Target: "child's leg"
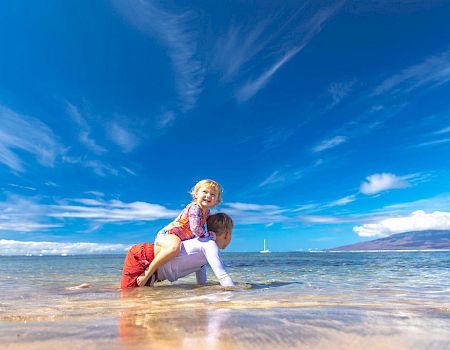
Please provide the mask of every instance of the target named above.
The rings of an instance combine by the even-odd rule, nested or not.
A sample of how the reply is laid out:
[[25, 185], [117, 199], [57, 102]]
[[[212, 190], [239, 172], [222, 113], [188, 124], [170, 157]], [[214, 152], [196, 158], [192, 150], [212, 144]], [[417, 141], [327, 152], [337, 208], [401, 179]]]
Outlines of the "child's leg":
[[144, 286], [147, 282], [150, 277], [155, 273], [158, 268], [179, 255], [181, 245], [181, 241], [179, 237], [173, 234], [166, 234], [159, 240], [157, 244], [160, 249], [149, 266], [144, 273], [138, 278], [137, 282], [140, 286]]

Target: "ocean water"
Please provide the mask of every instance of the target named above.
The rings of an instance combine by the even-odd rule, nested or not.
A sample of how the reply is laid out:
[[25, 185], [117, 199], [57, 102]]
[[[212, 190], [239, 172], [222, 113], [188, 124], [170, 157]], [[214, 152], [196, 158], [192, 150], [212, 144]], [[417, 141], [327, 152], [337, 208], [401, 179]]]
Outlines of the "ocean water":
[[[219, 287], [210, 270], [208, 286], [197, 287], [193, 276], [182, 279], [173, 284], [164, 282], [153, 287], [122, 291], [118, 288], [124, 256], [116, 255], [78, 256], [0, 257], [0, 348], [5, 349], [124, 349], [128, 348], [139, 349], [257, 349], [450, 349], [450, 252], [420, 252], [300, 253], [224, 253], [223, 257], [229, 271], [239, 286], [233, 290]], [[79, 289], [73, 287], [87, 282], [92, 287]]]

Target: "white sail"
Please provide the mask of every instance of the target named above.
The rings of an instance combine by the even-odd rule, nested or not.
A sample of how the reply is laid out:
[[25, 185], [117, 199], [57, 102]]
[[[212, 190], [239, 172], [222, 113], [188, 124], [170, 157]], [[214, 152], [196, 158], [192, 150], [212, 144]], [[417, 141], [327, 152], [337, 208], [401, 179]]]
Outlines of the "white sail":
[[270, 250], [266, 249], [266, 241], [264, 238], [264, 249], [259, 252], [262, 253], [270, 253]]

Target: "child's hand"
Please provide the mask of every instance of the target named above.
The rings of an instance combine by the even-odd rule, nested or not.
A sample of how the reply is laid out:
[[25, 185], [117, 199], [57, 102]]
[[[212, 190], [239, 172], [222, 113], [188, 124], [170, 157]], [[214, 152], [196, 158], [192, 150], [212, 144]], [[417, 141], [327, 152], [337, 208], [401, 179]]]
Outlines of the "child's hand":
[[208, 231], [208, 234], [211, 239], [216, 240], [216, 233], [213, 231]]
[[137, 283], [139, 286], [140, 287], [146, 284], [144, 283], [146, 282], [143, 282], [145, 278], [145, 273], [144, 273], [137, 278]]

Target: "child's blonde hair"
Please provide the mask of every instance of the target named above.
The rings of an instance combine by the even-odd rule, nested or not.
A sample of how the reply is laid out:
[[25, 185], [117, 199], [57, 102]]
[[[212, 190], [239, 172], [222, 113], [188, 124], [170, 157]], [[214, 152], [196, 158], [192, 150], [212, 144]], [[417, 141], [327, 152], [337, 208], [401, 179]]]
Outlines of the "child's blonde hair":
[[207, 187], [208, 188], [212, 188], [216, 190], [217, 194], [217, 204], [221, 203], [222, 199], [222, 189], [221, 185], [217, 182], [213, 180], [209, 179], [205, 179], [200, 181], [192, 188], [191, 192], [192, 198], [193, 196], [193, 201], [195, 201], [198, 190], [203, 186]]
[[234, 225], [233, 221], [229, 215], [220, 212], [209, 216], [207, 220], [207, 226], [208, 230], [215, 232], [218, 237], [226, 232], [231, 232], [233, 229]]

